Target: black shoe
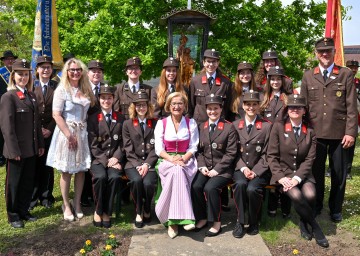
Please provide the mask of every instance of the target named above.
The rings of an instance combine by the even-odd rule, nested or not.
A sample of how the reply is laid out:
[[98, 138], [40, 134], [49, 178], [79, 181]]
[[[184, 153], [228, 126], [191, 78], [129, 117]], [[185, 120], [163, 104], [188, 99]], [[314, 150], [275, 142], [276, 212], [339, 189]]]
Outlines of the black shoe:
[[336, 223], [337, 223], [342, 221], [342, 214], [340, 213], [336, 213], [334, 214], [330, 214], [331, 220]]
[[102, 227], [103, 226], [103, 222], [101, 221], [97, 221], [93, 220], [93, 225], [96, 227]]
[[276, 211], [268, 211], [267, 213], [269, 217], [274, 218], [276, 217]]
[[312, 235], [309, 231], [307, 225], [302, 221], [300, 221], [299, 228], [300, 226], [301, 237], [305, 239], [306, 240], [311, 241], [312, 239]]
[[143, 216], [143, 222], [145, 223], [149, 223], [153, 220], [152, 219], [150, 214], [149, 217], [147, 217]]
[[111, 220], [107, 221], [103, 221], [102, 223], [104, 228], [110, 228], [111, 226]]
[[322, 247], [324, 248], [328, 248], [329, 246], [328, 240], [326, 238], [320, 239], [319, 240], [315, 238], [317, 244]]
[[229, 206], [225, 205], [223, 205], [221, 206], [222, 210], [222, 211], [226, 212], [230, 212], [230, 210], [231, 210]]
[[4, 156], [0, 156], [0, 167], [5, 166], [6, 162], [6, 158]]
[[81, 200], [80, 204], [82, 205], [80, 206], [86, 207], [90, 207], [91, 205], [91, 201], [90, 203], [89, 199], [84, 199], [82, 200]]
[[16, 221], [10, 222], [10, 225], [14, 228], [24, 228], [24, 222], [21, 220]]
[[138, 228], [143, 228], [144, 224], [144, 222], [142, 221], [136, 221], [135, 219], [135, 227]]
[[24, 214], [26, 215], [20, 216], [21, 219], [26, 221], [33, 222], [37, 221], [37, 217], [34, 216], [29, 213]]
[[346, 177], [347, 180], [351, 180], [352, 178], [352, 177], [350, 173], [348, 173]]
[[244, 227], [244, 225], [239, 223], [237, 223], [232, 233], [235, 238], [242, 238], [245, 234], [246, 233]]
[[247, 229], [247, 234], [250, 235], [257, 235], [259, 232], [259, 228], [258, 224], [251, 224]]
[[220, 230], [219, 228], [218, 232], [214, 233], [210, 231], [209, 230], [205, 232], [205, 236], [209, 237], [213, 237], [218, 235], [222, 232], [222, 228], [220, 226]]

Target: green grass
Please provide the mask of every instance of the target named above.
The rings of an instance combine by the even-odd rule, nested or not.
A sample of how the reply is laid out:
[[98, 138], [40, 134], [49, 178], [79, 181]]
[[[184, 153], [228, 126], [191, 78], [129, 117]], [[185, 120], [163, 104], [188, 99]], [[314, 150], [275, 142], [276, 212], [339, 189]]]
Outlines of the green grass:
[[[325, 234], [326, 235], [332, 235], [336, 234], [336, 229], [344, 229], [352, 233], [354, 237], [360, 241], [360, 153], [360, 143], [358, 138], [355, 150], [355, 154], [352, 169], [352, 180], [347, 180], [345, 199], [343, 207], [343, 221], [337, 224], [332, 223], [328, 217], [329, 211], [327, 205], [330, 187], [330, 178], [326, 178], [326, 191], [323, 210], [322, 217], [317, 219]], [[289, 220], [283, 220], [281, 216], [261, 224], [261, 236], [268, 244], [277, 245], [283, 241], [292, 242], [293, 236], [289, 235], [291, 233], [299, 233], [298, 229], [299, 217], [292, 207], [292, 218]]]
[[[49, 230], [62, 232], [68, 228], [74, 233], [80, 236], [86, 237], [100, 231], [92, 225], [77, 226], [71, 225], [69, 227], [64, 226], [63, 217], [61, 207], [62, 203], [61, 194], [59, 188], [59, 181], [60, 177], [59, 173], [55, 170], [55, 183], [54, 194], [56, 201], [53, 208], [49, 209], [42, 207], [36, 207], [31, 213], [39, 218], [36, 222], [26, 222], [24, 229], [15, 229], [10, 226], [7, 219], [4, 191], [5, 187], [5, 178], [6, 174], [4, 166], [0, 170], [0, 189], [1, 193], [0, 204], [0, 254], [14, 247], [24, 239], [26, 239], [34, 235], [46, 234]], [[132, 230], [131, 222], [133, 213], [133, 204], [123, 207], [121, 216], [117, 219], [113, 219], [113, 227], [105, 232], [112, 232], [119, 235]], [[86, 212], [84, 207], [85, 217], [91, 224], [92, 218], [92, 212]], [[73, 194], [71, 193], [69, 198], [73, 198]], [[71, 191], [74, 191], [71, 186]]]

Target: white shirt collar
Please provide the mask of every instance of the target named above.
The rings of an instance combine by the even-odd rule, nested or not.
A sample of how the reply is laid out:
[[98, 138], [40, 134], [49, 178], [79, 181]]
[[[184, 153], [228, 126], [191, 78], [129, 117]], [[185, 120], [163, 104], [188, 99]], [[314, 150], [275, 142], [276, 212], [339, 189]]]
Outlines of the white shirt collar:
[[[328, 74], [328, 78], [329, 76], [329, 75], [332, 71], [334, 66], [334, 63], [327, 68]], [[320, 67], [321, 74], [323, 74], [323, 71], [326, 69], [319, 64], [319, 69]]]
[[292, 125], [292, 127], [300, 127], [300, 129], [302, 125], [302, 121], [298, 126], [294, 124], [291, 120], [290, 118], [290, 121]]
[[144, 124], [146, 124], [146, 120], [148, 119], [144, 118], [142, 121], [142, 119], [138, 117], [139, 123], [144, 122]]
[[130, 83], [132, 82], [128, 81], [129, 88], [132, 92], [132, 88], [134, 84], [135, 85], [136, 91], [136, 92], [139, 91], [140, 87], [140, 83], [139, 80], [136, 84]]
[[23, 94], [25, 92], [25, 88], [19, 87], [21, 86], [16, 85], [16, 86]]
[[206, 72], [207, 79], [208, 78], [211, 76], [212, 76], [215, 81], [216, 75], [216, 71], [211, 75]]
[[211, 125], [212, 123], [216, 124], [215, 125], [216, 128], [220, 118], [214, 122], [212, 122], [209, 120], [209, 131], [211, 128], [210, 124]]
[[249, 119], [246, 118], [246, 115], [244, 119], [245, 119], [245, 123], [247, 127], [248, 125], [252, 124], [254, 127], [257, 118], [253, 118], [255, 119], [251, 122], [247, 120]]
[[[103, 115], [106, 117], [107, 112], [103, 110], [102, 111]], [[109, 113], [112, 118], [112, 109]]]
[[92, 91], [96, 90], [94, 89], [96, 88], [100, 89], [100, 83], [96, 84], [98, 85], [93, 84], [90, 80], [91, 88], [92, 86]]

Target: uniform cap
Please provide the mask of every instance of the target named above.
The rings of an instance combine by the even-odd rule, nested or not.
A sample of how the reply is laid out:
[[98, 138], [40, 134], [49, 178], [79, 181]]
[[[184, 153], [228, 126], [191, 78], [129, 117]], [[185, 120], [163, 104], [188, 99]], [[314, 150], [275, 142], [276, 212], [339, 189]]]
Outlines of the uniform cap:
[[133, 58], [129, 58], [126, 63], [126, 67], [127, 67], [131, 66], [136, 65], [141, 67], [142, 63], [140, 58], [138, 57], [131, 57]]
[[105, 85], [101, 85], [100, 88], [99, 95], [104, 94], [110, 94], [114, 95], [115, 91], [115, 88], [111, 86], [107, 85], [109, 84], [103, 84]]
[[348, 60], [346, 63], [347, 68], [348, 67], [353, 66], [359, 67], [359, 62], [356, 60]]
[[322, 38], [316, 41], [315, 46], [316, 50], [321, 50], [334, 49], [334, 40], [332, 38], [324, 37], [326, 38]]
[[29, 62], [25, 59], [18, 59], [13, 63], [12, 68], [13, 71], [20, 70], [29, 70], [29, 71], [31, 70], [30, 66], [30, 62]]
[[245, 61], [244, 61], [240, 63], [239, 62], [237, 69], [237, 71], [242, 71], [240, 70], [248, 69], [253, 70], [252, 64], [249, 63]]
[[88, 69], [96, 68], [99, 69], [104, 70], [103, 63], [98, 60], [91, 60], [88, 64]]
[[262, 58], [263, 60], [268, 59], [277, 59], [278, 57], [277, 52], [273, 50], [268, 50], [264, 52], [263, 51]]
[[168, 67], [179, 67], [179, 63], [178, 60], [172, 57], [170, 57], [166, 59], [163, 64], [163, 68]]
[[44, 55], [43, 56], [39, 56], [37, 59], [36, 64], [37, 62], [37, 65], [44, 63], [48, 63], [53, 64], [52, 58], [50, 56]]
[[223, 100], [221, 96], [212, 94], [211, 94], [205, 97], [205, 105], [212, 104], [218, 104], [222, 105], [223, 104]]
[[306, 101], [304, 96], [297, 94], [292, 94], [290, 95], [289, 95], [287, 99], [287, 104], [285, 105], [290, 106], [297, 106], [306, 107]]
[[204, 58], [207, 57], [209, 58], [220, 59], [220, 55], [219, 52], [214, 49], [209, 49], [205, 50], [204, 54]]
[[133, 101], [133, 103], [143, 102], [147, 102], [149, 101], [149, 97], [147, 93], [144, 91], [138, 91]]
[[277, 75], [280, 76], [285, 76], [284, 69], [278, 66], [274, 67], [270, 67], [269, 72], [268, 70], [267, 76]]
[[244, 93], [243, 103], [244, 102], [260, 102], [260, 97], [259, 92], [251, 90], [249, 91]]
[[7, 50], [3, 52], [3, 55], [0, 59], [2, 60], [9, 57], [12, 57], [16, 59], [19, 57], [15, 55], [14, 55], [12, 51], [11, 50]]

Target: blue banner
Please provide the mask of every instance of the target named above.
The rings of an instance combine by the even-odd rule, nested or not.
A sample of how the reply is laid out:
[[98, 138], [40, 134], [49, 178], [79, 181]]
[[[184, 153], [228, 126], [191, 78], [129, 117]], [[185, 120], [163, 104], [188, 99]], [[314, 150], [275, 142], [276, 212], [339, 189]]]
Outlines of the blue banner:
[[0, 68], [0, 74], [1, 78], [0, 79], [3, 79], [6, 83], [8, 86], [9, 82], [10, 73], [9, 70], [8, 71], [7, 67], [3, 66], [5, 67]]

